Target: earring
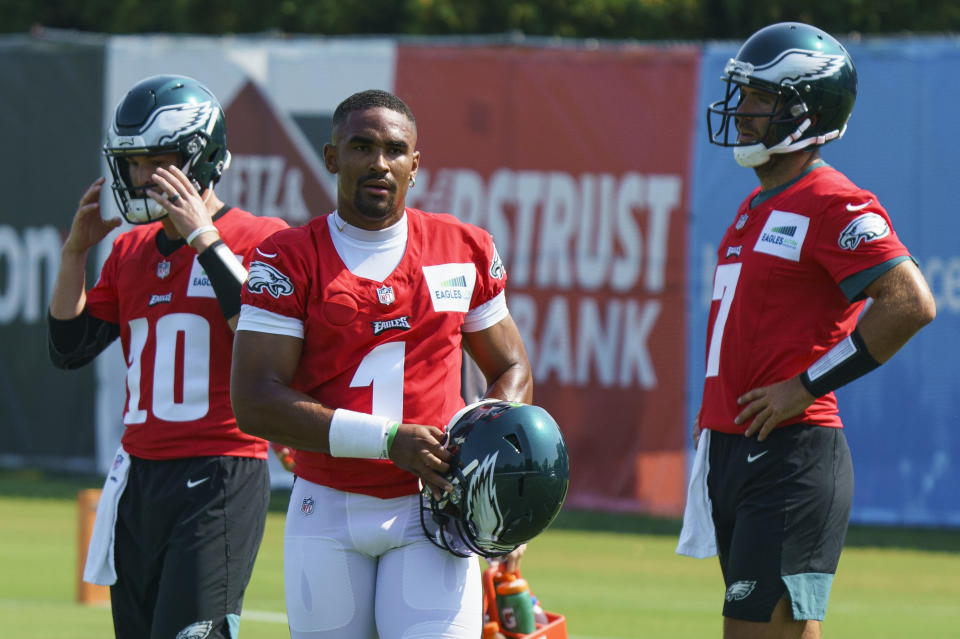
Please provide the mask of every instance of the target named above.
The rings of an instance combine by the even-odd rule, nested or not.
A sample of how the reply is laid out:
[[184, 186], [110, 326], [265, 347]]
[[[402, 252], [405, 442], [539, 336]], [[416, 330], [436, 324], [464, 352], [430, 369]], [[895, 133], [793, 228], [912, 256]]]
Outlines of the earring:
[[409, 181], [409, 188], [413, 188], [415, 185], [415, 177], [411, 177]]

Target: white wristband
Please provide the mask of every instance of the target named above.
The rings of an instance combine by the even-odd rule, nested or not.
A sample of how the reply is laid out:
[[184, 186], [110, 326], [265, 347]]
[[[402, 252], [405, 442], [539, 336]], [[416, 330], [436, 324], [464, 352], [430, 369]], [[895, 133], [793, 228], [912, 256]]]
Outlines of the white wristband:
[[342, 409], [335, 409], [329, 431], [329, 448], [331, 456], [342, 457], [384, 459], [388, 459], [388, 442], [391, 430], [396, 421], [388, 418]]
[[203, 225], [193, 230], [186, 238], [186, 243], [188, 246], [191, 245], [192, 241], [201, 234], [207, 232], [217, 231], [216, 227], [212, 225]]

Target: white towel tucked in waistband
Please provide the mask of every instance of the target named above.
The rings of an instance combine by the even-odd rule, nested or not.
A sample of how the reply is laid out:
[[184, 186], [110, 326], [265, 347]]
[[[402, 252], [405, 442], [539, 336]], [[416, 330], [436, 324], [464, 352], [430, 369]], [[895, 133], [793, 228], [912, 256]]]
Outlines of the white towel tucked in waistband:
[[683, 516], [683, 522], [676, 553], [696, 558], [706, 558], [717, 554], [716, 536], [712, 518], [712, 507], [707, 487], [707, 478], [709, 470], [710, 429], [704, 429], [700, 435], [688, 485], [687, 498]]
[[130, 466], [130, 457], [121, 445], [117, 451], [113, 465], [107, 477], [98, 503], [94, 526], [89, 544], [83, 577], [84, 582], [108, 586], [114, 584], [117, 579], [114, 561], [114, 535], [116, 523], [118, 503], [126, 485]]

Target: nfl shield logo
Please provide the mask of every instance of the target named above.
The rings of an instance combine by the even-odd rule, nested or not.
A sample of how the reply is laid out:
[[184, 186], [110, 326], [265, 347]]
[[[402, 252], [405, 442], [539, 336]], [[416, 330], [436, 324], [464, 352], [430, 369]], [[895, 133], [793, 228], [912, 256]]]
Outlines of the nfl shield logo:
[[395, 297], [393, 288], [386, 285], [377, 289], [377, 295], [380, 303], [384, 305], [389, 305], [395, 301]]
[[315, 503], [312, 497], [307, 497], [303, 499], [300, 509], [301, 513], [305, 516], [310, 516], [313, 512]]
[[157, 265], [156, 274], [158, 278], [163, 279], [167, 277], [170, 273], [171, 265], [170, 261], [166, 260], [161, 260]]
[[741, 230], [744, 226], [749, 217], [748, 214], [742, 214], [737, 220], [735, 226], [735, 230]]

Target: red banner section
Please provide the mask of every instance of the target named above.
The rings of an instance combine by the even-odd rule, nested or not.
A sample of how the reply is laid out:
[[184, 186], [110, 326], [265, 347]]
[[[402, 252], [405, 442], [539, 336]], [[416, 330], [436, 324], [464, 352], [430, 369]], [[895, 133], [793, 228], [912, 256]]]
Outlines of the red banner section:
[[320, 151], [313, 148], [301, 130], [287, 113], [273, 105], [266, 93], [250, 80], [240, 90], [229, 105], [224, 105], [225, 117], [228, 124], [228, 143], [232, 156], [231, 165], [217, 186], [218, 196], [226, 202], [260, 215], [282, 217], [292, 225], [301, 224], [318, 215], [324, 215], [336, 208], [331, 193], [333, 180], [323, 166]]
[[687, 426], [684, 407], [686, 329], [685, 302], [688, 181], [699, 53], [694, 47], [625, 47], [597, 50], [401, 46], [398, 51], [395, 92], [411, 105], [418, 122], [421, 170], [407, 203], [431, 211], [450, 212], [491, 232], [509, 273], [508, 304], [524, 338], [535, 376], [535, 402], [552, 412], [565, 433], [571, 460], [569, 506], [678, 515], [683, 508]]

